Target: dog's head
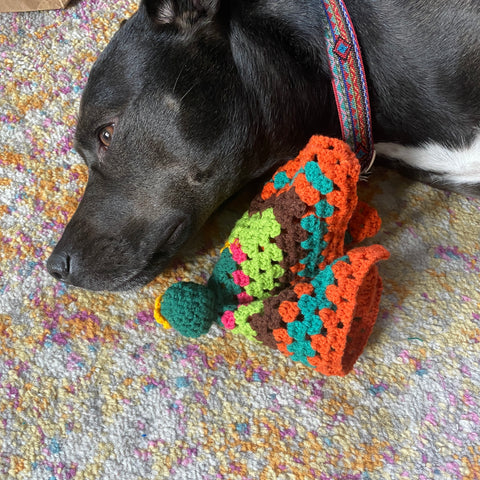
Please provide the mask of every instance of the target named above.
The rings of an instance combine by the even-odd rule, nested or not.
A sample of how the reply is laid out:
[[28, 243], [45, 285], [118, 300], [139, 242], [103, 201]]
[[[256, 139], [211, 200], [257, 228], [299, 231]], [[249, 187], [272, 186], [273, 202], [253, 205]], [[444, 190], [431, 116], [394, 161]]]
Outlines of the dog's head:
[[288, 140], [289, 148], [281, 147], [284, 134], [280, 128], [276, 139], [266, 131], [266, 102], [277, 93], [271, 92], [259, 101], [255, 93], [255, 69], [261, 69], [260, 65], [240, 71], [238, 66], [242, 61], [237, 50], [232, 49], [231, 3], [218, 0], [144, 0], [136, 14], [120, 28], [93, 67], [82, 97], [76, 136], [76, 148], [88, 166], [89, 176], [84, 196], [47, 264], [51, 274], [67, 283], [94, 290], [122, 290], [146, 283], [157, 275], [186, 241], [221, 203], [248, 181], [263, 173], [283, 156], [295, 153], [312, 132], [303, 131], [295, 142]]

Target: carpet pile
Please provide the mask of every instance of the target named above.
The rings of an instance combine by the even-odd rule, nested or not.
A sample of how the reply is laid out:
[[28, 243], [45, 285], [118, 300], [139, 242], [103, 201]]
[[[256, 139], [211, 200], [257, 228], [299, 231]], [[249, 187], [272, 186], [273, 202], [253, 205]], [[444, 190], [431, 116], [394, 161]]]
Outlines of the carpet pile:
[[8, 479], [63, 480], [156, 480], [160, 479], [325, 480], [478, 480], [480, 476], [480, 201], [427, 187], [380, 168], [361, 189], [361, 196], [379, 210], [384, 224], [376, 241], [391, 250], [391, 259], [380, 266], [385, 288], [379, 316], [371, 337], [353, 372], [344, 378], [328, 378], [261, 346], [215, 328], [208, 335], [193, 341], [158, 326], [151, 315], [155, 297], [176, 280], [206, 281], [235, 217], [245, 206], [238, 198], [222, 209], [200, 234], [193, 251], [145, 288], [123, 294], [93, 293], [63, 286], [46, 273], [45, 261], [81, 197], [88, 173], [72, 144], [79, 99], [93, 61], [123, 20], [137, 9], [133, 0], [80, 0], [65, 10], [0, 15], [0, 477]]

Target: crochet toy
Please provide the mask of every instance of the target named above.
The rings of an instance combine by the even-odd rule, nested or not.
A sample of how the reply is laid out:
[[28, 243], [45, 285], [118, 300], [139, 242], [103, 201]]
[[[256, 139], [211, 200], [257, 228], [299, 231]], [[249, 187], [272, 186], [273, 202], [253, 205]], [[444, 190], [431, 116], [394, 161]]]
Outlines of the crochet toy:
[[172, 327], [185, 336], [196, 337], [208, 332], [215, 320], [227, 329], [279, 350], [290, 357], [327, 375], [344, 375], [348, 373], [363, 350], [377, 317], [382, 286], [376, 263], [390, 255], [381, 245], [351, 248], [347, 247], [377, 233], [381, 221], [373, 208], [357, 200], [357, 186], [360, 170], [359, 162], [348, 146], [342, 141], [315, 135], [299, 156], [279, 169], [251, 204], [250, 208], [236, 224], [207, 285], [184, 282], [173, 284], [155, 303], [155, 319], [166, 328]]

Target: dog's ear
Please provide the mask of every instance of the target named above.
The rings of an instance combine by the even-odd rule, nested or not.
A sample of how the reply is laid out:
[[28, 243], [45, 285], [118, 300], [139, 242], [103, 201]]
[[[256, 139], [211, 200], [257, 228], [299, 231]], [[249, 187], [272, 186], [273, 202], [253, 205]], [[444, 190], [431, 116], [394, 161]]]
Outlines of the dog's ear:
[[169, 25], [181, 28], [187, 28], [193, 25], [199, 21], [212, 19], [218, 10], [221, 0], [144, 0], [144, 5], [149, 16], [156, 25]]

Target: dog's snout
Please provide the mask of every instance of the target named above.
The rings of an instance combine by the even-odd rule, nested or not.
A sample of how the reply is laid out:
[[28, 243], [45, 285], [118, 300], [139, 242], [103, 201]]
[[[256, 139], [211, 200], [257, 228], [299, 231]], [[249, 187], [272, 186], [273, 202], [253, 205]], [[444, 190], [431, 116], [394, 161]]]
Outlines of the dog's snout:
[[56, 253], [54, 252], [50, 257], [47, 262], [47, 268], [50, 274], [58, 280], [65, 282], [67, 282], [71, 274], [71, 270], [72, 266], [71, 258], [69, 254], [65, 252]]
[[181, 211], [172, 209], [155, 220], [137, 219], [132, 215], [117, 215], [114, 222], [109, 222], [111, 213], [99, 208], [98, 203], [94, 205], [81, 203], [46, 263], [47, 270], [55, 279], [69, 285], [95, 290], [123, 290], [146, 283], [154, 278], [159, 272], [165, 268], [175, 253], [187, 240], [193, 228], [192, 215]]

